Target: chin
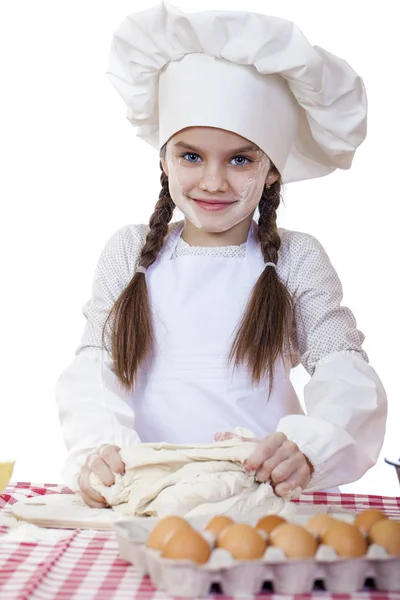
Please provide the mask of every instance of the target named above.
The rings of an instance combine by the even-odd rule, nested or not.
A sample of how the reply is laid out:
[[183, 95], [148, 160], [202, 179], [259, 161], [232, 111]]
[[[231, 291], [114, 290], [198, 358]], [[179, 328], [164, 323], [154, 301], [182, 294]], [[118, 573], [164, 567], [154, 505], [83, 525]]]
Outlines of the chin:
[[202, 223], [201, 227], [198, 227], [199, 230], [206, 233], [215, 234], [220, 233], [224, 233], [230, 230], [233, 227], [230, 227], [219, 224], [218, 225], [210, 223]]

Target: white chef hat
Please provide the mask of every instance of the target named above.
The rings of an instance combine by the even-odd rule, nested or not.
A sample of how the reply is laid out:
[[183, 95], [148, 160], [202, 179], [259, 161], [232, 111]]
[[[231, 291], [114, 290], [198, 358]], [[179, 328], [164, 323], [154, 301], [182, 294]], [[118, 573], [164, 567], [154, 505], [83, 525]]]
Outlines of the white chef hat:
[[172, 135], [187, 127], [202, 126], [215, 127], [232, 131], [258, 145], [273, 162], [281, 174], [284, 182], [298, 181], [326, 175], [338, 168], [349, 169], [355, 152], [366, 136], [367, 101], [363, 81], [344, 60], [319, 47], [311, 45], [294, 23], [280, 18], [240, 11], [208, 11], [186, 14], [165, 1], [156, 7], [128, 16], [114, 32], [107, 70], [107, 75], [128, 107], [128, 119], [137, 128], [137, 135], [159, 150]]

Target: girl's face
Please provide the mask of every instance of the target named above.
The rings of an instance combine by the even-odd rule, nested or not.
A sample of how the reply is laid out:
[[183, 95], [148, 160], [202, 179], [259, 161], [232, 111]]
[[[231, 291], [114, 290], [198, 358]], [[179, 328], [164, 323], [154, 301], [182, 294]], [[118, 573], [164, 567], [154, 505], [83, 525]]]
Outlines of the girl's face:
[[267, 156], [256, 146], [244, 138], [232, 132], [211, 127], [193, 127], [181, 131], [173, 136], [168, 142], [165, 156], [162, 160], [163, 168], [169, 179], [169, 189], [172, 199], [176, 205], [195, 227], [210, 233], [226, 232], [253, 214], [259, 202], [265, 185], [274, 183], [280, 177], [275, 171], [270, 170], [271, 164]]

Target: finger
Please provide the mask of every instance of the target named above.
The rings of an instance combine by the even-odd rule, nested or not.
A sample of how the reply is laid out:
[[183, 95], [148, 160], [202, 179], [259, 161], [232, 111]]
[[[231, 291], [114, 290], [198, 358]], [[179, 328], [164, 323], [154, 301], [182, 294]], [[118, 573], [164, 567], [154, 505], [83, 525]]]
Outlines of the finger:
[[99, 449], [99, 454], [104, 461], [110, 469], [112, 473], [116, 473], [123, 474], [125, 471], [125, 465], [121, 458], [119, 452], [119, 448], [116, 446], [107, 445]]
[[104, 485], [109, 486], [113, 485], [115, 483], [115, 479], [114, 475], [107, 464], [105, 462], [98, 454], [93, 454], [88, 462], [88, 468], [97, 475], [100, 480]]
[[282, 483], [291, 477], [294, 473], [298, 472], [304, 477], [309, 479], [310, 475], [310, 470], [306, 462], [304, 457], [300, 451], [293, 455], [288, 459], [279, 464], [271, 473], [271, 480], [276, 484]]
[[305, 466], [291, 474], [289, 478], [280, 483], [276, 484], [274, 490], [276, 495], [283, 497], [290, 498], [297, 497], [295, 496], [300, 488], [301, 492], [306, 486], [309, 480], [309, 475], [308, 468]]
[[296, 457], [292, 457], [279, 464], [276, 468], [272, 470], [270, 477], [272, 482], [276, 485], [283, 482], [287, 480], [302, 467], [302, 461], [297, 459]]
[[214, 436], [214, 440], [217, 441], [224, 441], [234, 438], [232, 437], [237, 437], [236, 435], [229, 432], [217, 432]]
[[230, 432], [217, 432], [214, 436], [215, 441], [224, 441], [228, 440], [233, 439], [245, 442], [252, 441], [252, 442], [257, 441], [255, 438], [251, 438], [243, 437], [237, 434]]
[[106, 508], [107, 504], [103, 501], [104, 502], [98, 502], [94, 500], [88, 495], [83, 492], [81, 492], [81, 494], [82, 498], [86, 505], [87, 505], [92, 508]]
[[106, 505], [105, 499], [90, 486], [89, 481], [90, 471], [86, 465], [82, 469], [81, 474], [79, 480], [79, 486], [80, 492], [86, 504], [92, 507], [99, 508], [104, 508]]
[[274, 490], [276, 495], [281, 497], [288, 501], [291, 501], [300, 497], [303, 490], [302, 486], [296, 486], [293, 484], [288, 488], [282, 488], [278, 486], [276, 486], [278, 487]]
[[265, 438], [259, 443], [254, 451], [247, 460], [245, 466], [245, 470], [248, 471], [258, 470], [266, 460], [270, 459], [273, 455], [284, 442], [287, 439], [285, 435], [281, 433], [273, 433]]
[[271, 474], [278, 468], [277, 475], [279, 475], [282, 470], [283, 474], [282, 479], [274, 480], [275, 482], [282, 481], [293, 472], [297, 464], [296, 462], [293, 467], [291, 463], [287, 465], [288, 460], [294, 455], [299, 454], [300, 460], [302, 456], [298, 449], [297, 445], [287, 440], [276, 450], [272, 457], [266, 460], [257, 471], [255, 476], [255, 480], [261, 482], [267, 481], [271, 478]]

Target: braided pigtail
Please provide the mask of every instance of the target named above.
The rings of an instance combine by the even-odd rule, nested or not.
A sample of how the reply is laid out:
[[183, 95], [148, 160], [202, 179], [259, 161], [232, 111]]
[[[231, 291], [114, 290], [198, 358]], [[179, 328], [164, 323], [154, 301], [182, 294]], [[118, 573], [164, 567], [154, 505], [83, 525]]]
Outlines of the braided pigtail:
[[162, 187], [157, 204], [149, 222], [149, 230], [140, 256], [138, 269], [128, 285], [116, 301], [107, 319], [103, 329], [103, 345], [107, 321], [112, 320], [111, 346], [114, 370], [123, 387], [128, 391], [132, 389], [140, 366], [150, 351], [154, 342], [150, 305], [145, 272], [155, 261], [163, 245], [168, 232], [168, 225], [172, 218], [175, 206], [169, 192], [167, 175], [162, 171], [161, 178]]
[[[271, 393], [273, 382], [273, 375], [275, 362], [282, 353], [289, 337], [293, 306], [291, 295], [273, 266], [266, 266], [255, 285], [245, 313], [243, 317], [231, 349], [230, 358], [236, 366], [242, 363], [246, 363], [250, 370], [253, 382], [258, 382], [266, 373], [269, 377], [269, 388]], [[276, 265], [278, 261], [278, 254], [281, 242], [276, 223], [276, 213], [280, 203], [281, 183], [279, 179], [269, 188], [265, 187], [259, 205], [258, 235], [265, 263], [272, 263]]]

